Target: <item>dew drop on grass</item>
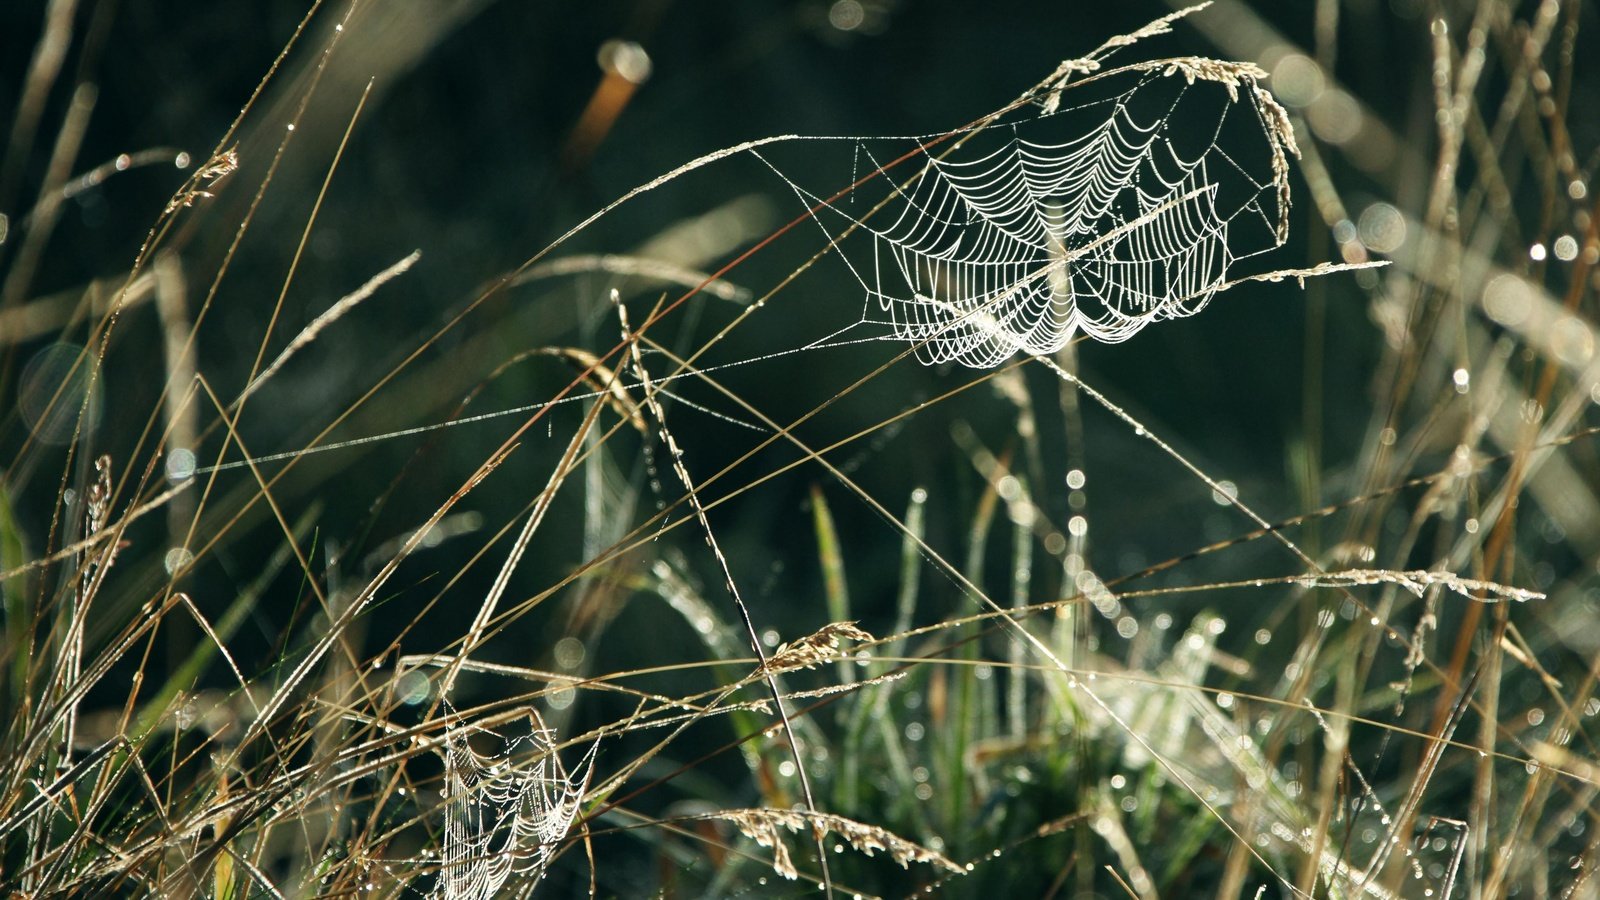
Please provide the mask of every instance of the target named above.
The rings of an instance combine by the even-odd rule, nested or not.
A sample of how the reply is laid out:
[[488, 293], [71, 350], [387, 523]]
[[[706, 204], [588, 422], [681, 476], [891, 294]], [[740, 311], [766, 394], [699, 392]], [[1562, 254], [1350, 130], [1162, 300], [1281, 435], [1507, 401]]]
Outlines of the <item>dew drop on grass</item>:
[[1367, 248], [1379, 253], [1390, 254], [1401, 248], [1406, 243], [1407, 227], [1403, 214], [1390, 204], [1380, 202], [1371, 205], [1360, 215], [1356, 234]]
[[188, 566], [193, 562], [194, 556], [188, 549], [181, 547], [175, 547], [168, 550], [163, 561], [164, 568], [168, 575], [174, 575]]
[[569, 682], [562, 682], [559, 686], [553, 685], [550, 693], [546, 698], [547, 703], [553, 710], [561, 710], [570, 707], [576, 698], [576, 692]]
[[1229, 506], [1237, 499], [1238, 489], [1235, 483], [1227, 480], [1217, 481], [1217, 485], [1212, 492], [1212, 501], [1221, 506]]
[[428, 698], [431, 686], [428, 677], [419, 671], [413, 670], [402, 674], [395, 680], [395, 696], [403, 705], [418, 705]]
[[[570, 670], [578, 668], [586, 658], [586, 649], [583, 642], [571, 636], [566, 636], [557, 641], [553, 649], [553, 656], [558, 666]], [[701, 623], [695, 622], [696, 628], [703, 633], [709, 630], [710, 622]]]

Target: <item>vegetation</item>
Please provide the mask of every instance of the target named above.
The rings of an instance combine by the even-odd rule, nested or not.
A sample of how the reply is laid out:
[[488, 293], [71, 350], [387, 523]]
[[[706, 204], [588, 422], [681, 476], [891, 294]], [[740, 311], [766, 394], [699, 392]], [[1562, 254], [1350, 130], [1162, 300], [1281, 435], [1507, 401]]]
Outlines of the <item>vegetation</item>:
[[999, 5], [971, 21], [887, 0], [737, 4], [728, 9], [598, 4], [556, 15], [468, 1], [432, 8], [343, 0], [252, 23], [58, 0], [0, 12], [0, 384], [0, 888], [9, 896], [980, 896], [1471, 897], [1600, 897], [1595, 616], [1600, 612], [1600, 213], [1590, 186], [1600, 162], [1592, 4], [1399, 1], [1049, 12]]

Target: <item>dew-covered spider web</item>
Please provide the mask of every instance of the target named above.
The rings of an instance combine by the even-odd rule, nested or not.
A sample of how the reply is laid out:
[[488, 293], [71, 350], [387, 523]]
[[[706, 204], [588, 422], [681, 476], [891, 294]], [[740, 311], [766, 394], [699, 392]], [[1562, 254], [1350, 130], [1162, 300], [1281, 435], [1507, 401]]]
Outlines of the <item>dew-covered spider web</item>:
[[[831, 194], [805, 187], [772, 149], [753, 149], [802, 200], [865, 293], [860, 325], [886, 339], [912, 343], [921, 361], [990, 368], [1021, 352], [1048, 356], [1079, 334], [1104, 342], [1123, 342], [1151, 322], [1195, 314], [1227, 283], [1231, 265], [1284, 242], [1288, 202], [1286, 157], [1296, 151], [1282, 109], [1258, 85], [1255, 67], [1182, 59], [1130, 66], [1087, 79], [1042, 111], [1031, 103], [1012, 115], [952, 133], [919, 138], [845, 140], [858, 179], [852, 190]], [[817, 155], [818, 144], [805, 141], [808, 154]]]
[[[440, 900], [480, 900], [505, 896], [529, 896], [539, 882], [576, 819], [597, 748], [592, 746], [575, 771], [566, 770], [557, 754], [554, 732], [538, 727], [522, 737], [503, 742], [504, 752], [485, 757], [469, 746], [467, 732], [482, 730], [466, 724], [449, 726], [445, 739], [444, 826], [438, 883], [431, 896]], [[525, 756], [533, 756], [533, 763], [516, 764]]]
[[[853, 320], [804, 308], [804, 329], [824, 336], [800, 339], [777, 351], [695, 364], [698, 370], [664, 373], [655, 386], [669, 397], [677, 380], [831, 346], [879, 341], [911, 346], [921, 362], [993, 369], [1018, 353], [1048, 357], [1079, 336], [1110, 343], [1128, 339], [1152, 322], [1196, 314], [1220, 291], [1245, 280], [1317, 275], [1370, 263], [1236, 274], [1234, 264], [1281, 246], [1287, 238], [1289, 157], [1298, 154], [1286, 112], [1260, 84], [1266, 74], [1255, 65], [1184, 56], [1110, 67], [1107, 57], [1140, 39], [1164, 33], [1179, 13], [1109, 42], [1088, 56], [1062, 63], [1057, 72], [1000, 111], [954, 131], [911, 137], [772, 137], [713, 152], [641, 185], [569, 230], [529, 263], [537, 263], [597, 220], [681, 177], [741, 157], [756, 160], [800, 200], [823, 239], [811, 262], [843, 269], [859, 289], [859, 313]], [[548, 401], [315, 448], [320, 451], [607, 396], [610, 390], [589, 384]], [[690, 273], [677, 281], [688, 289], [665, 312], [697, 294], [726, 296], [731, 286], [714, 275]], [[258, 462], [307, 454], [304, 450], [256, 458]], [[758, 244], [749, 255], [790, 229], [784, 228]]]

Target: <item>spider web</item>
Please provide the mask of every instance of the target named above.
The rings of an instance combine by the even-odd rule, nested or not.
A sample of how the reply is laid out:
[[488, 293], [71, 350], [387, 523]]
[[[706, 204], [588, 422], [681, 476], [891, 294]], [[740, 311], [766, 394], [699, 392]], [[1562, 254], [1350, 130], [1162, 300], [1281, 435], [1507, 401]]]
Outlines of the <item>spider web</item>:
[[1280, 107], [1257, 84], [1254, 68], [1181, 58], [1131, 66], [1091, 86], [1083, 102], [943, 135], [905, 139], [851, 139], [853, 157], [870, 172], [850, 191], [829, 198], [804, 188], [768, 156], [756, 152], [805, 203], [866, 294], [859, 326], [877, 326], [880, 338], [913, 343], [920, 361], [990, 368], [1018, 353], [1051, 355], [1080, 333], [1104, 343], [1125, 341], [1151, 322], [1195, 314], [1226, 284], [1232, 263], [1283, 244], [1288, 203], [1285, 155], [1295, 150]]
[[[430, 896], [439, 900], [484, 900], [504, 896], [528, 897], [543, 878], [548, 865], [577, 818], [597, 746], [592, 745], [575, 771], [566, 770], [556, 753], [555, 733], [539, 726], [525, 736], [507, 741], [504, 753], [482, 756], [467, 743], [467, 731], [483, 731], [471, 725], [449, 726], [445, 738], [444, 828], [438, 884]], [[536, 759], [529, 766], [513, 766], [513, 758], [526, 748]]]
[[[1066, 61], [1019, 100], [974, 126], [934, 135], [878, 138], [783, 135], [753, 140], [706, 154], [640, 185], [572, 227], [539, 255], [552, 251], [623, 205], [692, 172], [732, 158], [754, 158], [796, 194], [827, 239], [822, 254], [842, 259], [864, 295], [857, 320], [798, 346], [664, 376], [660, 384], [830, 346], [884, 340], [910, 344], [921, 362], [993, 369], [1017, 353], [1051, 356], [1080, 334], [1107, 343], [1125, 341], [1153, 321], [1194, 315], [1218, 292], [1243, 281], [1314, 277], [1383, 263], [1322, 264], [1229, 278], [1232, 264], [1283, 245], [1287, 237], [1289, 156], [1299, 155], [1287, 114], [1260, 84], [1267, 74], [1256, 66], [1196, 57], [1166, 58], [1105, 69], [1107, 58], [1144, 38], [1170, 33], [1171, 22], [1205, 7], [1202, 3], [1157, 20], [1138, 31], [1110, 39], [1088, 56]], [[416, 429], [255, 458], [265, 462], [544, 408], [534, 404]], [[823, 194], [801, 185], [807, 177], [835, 186], [845, 169], [855, 175], [846, 190]], [[760, 431], [762, 427], [668, 393], [700, 412]], [[717, 282], [715, 276], [689, 272], [690, 296]], [[559, 397], [550, 404], [585, 401], [608, 391]], [[195, 474], [247, 465], [237, 460]]]

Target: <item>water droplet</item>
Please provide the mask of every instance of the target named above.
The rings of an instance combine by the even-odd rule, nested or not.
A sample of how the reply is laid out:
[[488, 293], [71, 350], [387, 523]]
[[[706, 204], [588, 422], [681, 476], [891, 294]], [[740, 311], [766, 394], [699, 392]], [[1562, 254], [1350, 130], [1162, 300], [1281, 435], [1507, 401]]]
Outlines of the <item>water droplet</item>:
[[1367, 207], [1360, 216], [1357, 227], [1358, 236], [1365, 247], [1375, 252], [1389, 254], [1399, 249], [1405, 243], [1408, 231], [1404, 216], [1393, 206], [1387, 203], [1379, 202]]
[[1578, 241], [1571, 235], [1562, 235], [1554, 242], [1553, 251], [1557, 259], [1563, 261], [1570, 261], [1576, 258], [1579, 248]]
[[394, 692], [397, 700], [406, 705], [417, 705], [425, 701], [429, 696], [431, 684], [426, 675], [416, 669], [401, 674], [395, 679]]
[[1212, 501], [1218, 505], [1223, 506], [1231, 506], [1238, 496], [1238, 488], [1233, 482], [1226, 480], [1218, 481], [1212, 492]]
[[586, 658], [586, 648], [583, 642], [569, 635], [557, 641], [553, 649], [552, 653], [557, 665], [564, 669], [572, 670], [578, 668]]
[[194, 555], [188, 549], [181, 547], [175, 547], [168, 550], [163, 559], [163, 566], [168, 575], [175, 575], [190, 565], [194, 559]]
[[196, 468], [196, 456], [191, 450], [184, 448], [178, 448], [171, 451], [168, 455], [165, 462], [166, 477], [170, 483], [177, 484], [188, 480], [194, 476]]

